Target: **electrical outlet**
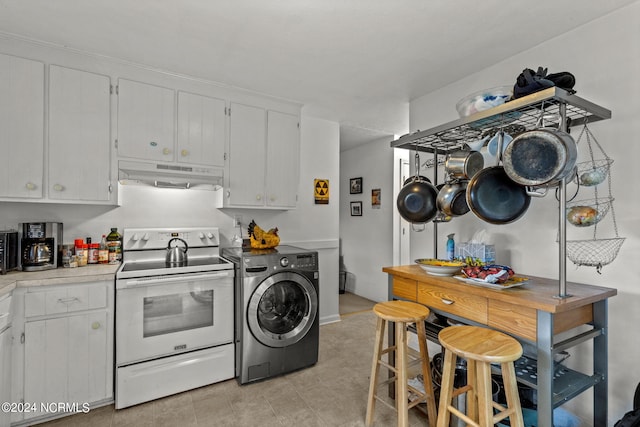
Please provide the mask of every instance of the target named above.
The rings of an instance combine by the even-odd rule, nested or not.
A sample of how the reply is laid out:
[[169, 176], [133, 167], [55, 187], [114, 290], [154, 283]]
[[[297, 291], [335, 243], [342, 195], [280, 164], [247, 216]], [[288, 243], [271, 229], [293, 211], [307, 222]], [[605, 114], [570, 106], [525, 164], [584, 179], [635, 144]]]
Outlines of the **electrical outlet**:
[[241, 227], [242, 220], [242, 216], [240, 215], [234, 215], [234, 227]]

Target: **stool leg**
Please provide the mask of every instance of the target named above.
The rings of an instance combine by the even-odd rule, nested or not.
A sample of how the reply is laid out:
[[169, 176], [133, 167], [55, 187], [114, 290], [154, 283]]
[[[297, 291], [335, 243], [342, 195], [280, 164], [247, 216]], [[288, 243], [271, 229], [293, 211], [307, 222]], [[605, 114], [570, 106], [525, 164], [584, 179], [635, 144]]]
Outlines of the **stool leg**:
[[472, 419], [478, 421], [478, 412], [477, 387], [477, 378], [476, 363], [474, 360], [468, 359], [467, 362], [467, 384], [473, 386], [467, 391], [465, 404], [466, 408], [466, 414]]
[[478, 404], [478, 409], [479, 415], [478, 419], [480, 427], [493, 427], [493, 411], [491, 387], [491, 367], [489, 363], [483, 362], [476, 362], [476, 389]]
[[443, 363], [439, 406], [437, 422], [437, 427], [448, 427], [450, 422], [450, 413], [448, 408], [451, 403], [453, 390], [456, 360], [456, 355], [452, 352], [448, 350], [444, 350], [444, 359]]
[[429, 425], [432, 427], [436, 427], [437, 417], [436, 402], [435, 402], [433, 386], [429, 366], [429, 356], [426, 338], [426, 331], [424, 322], [422, 321], [416, 324], [418, 335], [419, 346], [422, 359], [422, 374], [423, 376]]
[[383, 344], [385, 325], [386, 321], [378, 316], [376, 331], [374, 351], [371, 371], [369, 392], [367, 405], [366, 420], [366, 426], [372, 426], [373, 422], [378, 381], [377, 381], [379, 370], [379, 362], [383, 348]]
[[506, 399], [508, 408], [512, 408], [515, 409], [515, 413], [509, 417], [510, 425], [516, 427], [524, 427], [523, 415], [519, 399], [515, 369], [512, 362], [502, 363], [501, 366]]
[[397, 321], [396, 326], [396, 382], [396, 401], [398, 416], [398, 427], [408, 427], [408, 391], [407, 386], [408, 382], [407, 363], [407, 341], [406, 324]]

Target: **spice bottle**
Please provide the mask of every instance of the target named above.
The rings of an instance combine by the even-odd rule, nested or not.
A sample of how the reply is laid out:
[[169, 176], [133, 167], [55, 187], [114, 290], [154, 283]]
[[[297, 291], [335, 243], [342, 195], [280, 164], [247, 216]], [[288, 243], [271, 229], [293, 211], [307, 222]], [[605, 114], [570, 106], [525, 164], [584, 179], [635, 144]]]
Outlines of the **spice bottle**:
[[122, 236], [117, 232], [117, 228], [111, 228], [111, 231], [108, 235], [106, 239], [109, 253], [108, 256], [108, 260], [109, 264], [116, 264], [122, 261]]
[[102, 238], [100, 244], [99, 243], [98, 260], [99, 264], [107, 264], [109, 261], [109, 253], [106, 241], [106, 235], [102, 235]]
[[97, 243], [90, 243], [89, 245], [88, 264], [97, 264], [99, 261], [99, 246], [101, 246]]

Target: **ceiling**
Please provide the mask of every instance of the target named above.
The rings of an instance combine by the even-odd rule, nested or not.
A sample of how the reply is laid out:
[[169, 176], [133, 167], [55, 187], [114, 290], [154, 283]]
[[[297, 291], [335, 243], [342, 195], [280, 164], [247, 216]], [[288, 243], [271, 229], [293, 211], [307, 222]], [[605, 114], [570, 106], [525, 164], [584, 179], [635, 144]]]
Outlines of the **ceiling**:
[[315, 116], [341, 122], [341, 150], [388, 135], [408, 132], [408, 105], [409, 101], [462, 78], [503, 59], [534, 46], [637, 0], [538, 0], [534, 2], [499, 0], [134, 0], [0, 0], [0, 32], [52, 43], [226, 84], [300, 102]]

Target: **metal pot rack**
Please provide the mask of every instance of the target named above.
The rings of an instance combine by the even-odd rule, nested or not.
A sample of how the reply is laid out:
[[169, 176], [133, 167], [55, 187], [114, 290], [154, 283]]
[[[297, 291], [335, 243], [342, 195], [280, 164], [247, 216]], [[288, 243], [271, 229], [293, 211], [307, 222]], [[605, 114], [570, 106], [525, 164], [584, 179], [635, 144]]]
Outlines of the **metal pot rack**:
[[[523, 131], [538, 128], [542, 114], [559, 117], [559, 128], [570, 133], [570, 128], [611, 118], [611, 111], [558, 87], [552, 87], [511, 101], [493, 108], [428, 129], [404, 135], [391, 142], [391, 147], [414, 150], [434, 154], [432, 165], [438, 165], [438, 156], [453, 151], [465, 148], [465, 142], [479, 139], [487, 133], [510, 127]], [[558, 186], [559, 202], [559, 289], [558, 298], [565, 298], [571, 295], [566, 295], [566, 179], [563, 179]], [[437, 224], [434, 223], [434, 256], [437, 257]], [[437, 173], [434, 172], [435, 183], [437, 185]]]

